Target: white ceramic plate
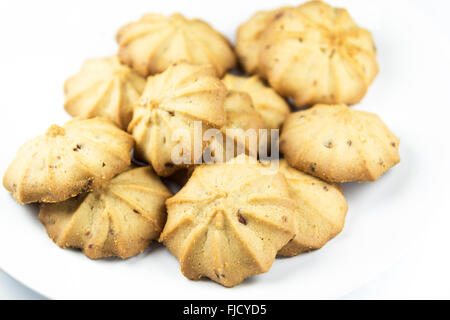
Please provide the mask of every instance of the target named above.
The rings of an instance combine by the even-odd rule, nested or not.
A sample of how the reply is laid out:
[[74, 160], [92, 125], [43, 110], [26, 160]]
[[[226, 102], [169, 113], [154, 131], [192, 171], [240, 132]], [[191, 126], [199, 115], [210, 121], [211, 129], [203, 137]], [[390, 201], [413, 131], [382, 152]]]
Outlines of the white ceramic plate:
[[[401, 139], [401, 163], [375, 183], [349, 184], [344, 187], [350, 205], [344, 231], [321, 250], [292, 258], [277, 259], [269, 273], [249, 279], [233, 289], [227, 289], [210, 281], [189, 281], [180, 274], [178, 263], [163, 246], [155, 245], [139, 256], [123, 261], [112, 259], [92, 261], [76, 250], [62, 250], [51, 241], [38, 221], [36, 206], [21, 206], [5, 191], [0, 192], [0, 267], [15, 278], [36, 291], [51, 298], [137, 298], [160, 299], [174, 298], [197, 299], [229, 299], [336, 298], [361, 285], [391, 265], [404, 253], [412, 249], [424, 226], [435, 218], [444, 205], [442, 199], [449, 194], [447, 165], [449, 158], [447, 120], [450, 96], [447, 92], [450, 52], [448, 43], [431, 22], [409, 3], [402, 1], [329, 1], [336, 5], [347, 7], [356, 21], [373, 32], [381, 71], [358, 109], [376, 112]], [[0, 131], [1, 145], [0, 169], [2, 174], [20, 146], [24, 141], [42, 132], [52, 123], [62, 123], [69, 118], [63, 109], [62, 85], [65, 78], [76, 72], [85, 58], [113, 54], [116, 50], [114, 39], [115, 30], [125, 23], [136, 19], [144, 12], [182, 12], [188, 16], [202, 18], [233, 39], [237, 27], [255, 11], [280, 6], [280, 1], [202, 1], [166, 1], [128, 1], [126, 5], [111, 1], [67, 2], [2, 2], [0, 10], [0, 27], [3, 42], [0, 63], [0, 81], [2, 110]], [[285, 1], [294, 4], [298, 1]]]

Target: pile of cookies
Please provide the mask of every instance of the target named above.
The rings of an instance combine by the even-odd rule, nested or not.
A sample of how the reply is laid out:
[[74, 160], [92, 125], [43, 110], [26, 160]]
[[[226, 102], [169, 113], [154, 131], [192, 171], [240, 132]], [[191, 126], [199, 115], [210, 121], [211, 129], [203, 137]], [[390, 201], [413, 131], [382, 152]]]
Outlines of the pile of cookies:
[[[76, 118], [61, 126], [51, 125], [45, 133], [25, 143], [4, 174], [3, 185], [21, 205], [36, 202], [40, 205], [39, 217], [51, 239], [60, 247], [80, 248], [91, 259], [110, 257], [128, 258], [142, 252], [155, 240], [162, 242], [180, 262], [182, 273], [189, 279], [209, 278], [227, 287], [237, 285], [248, 277], [268, 271], [277, 256], [294, 256], [323, 246], [343, 229], [348, 205], [339, 182], [374, 181], [399, 161], [399, 140], [375, 114], [353, 109], [347, 106], [361, 101], [378, 71], [375, 46], [370, 32], [357, 26], [345, 9], [334, 8], [320, 1], [312, 1], [301, 5], [258, 12], [239, 27], [234, 49], [225, 37], [202, 20], [186, 18], [179, 14], [168, 16], [147, 13], [139, 20], [124, 26], [117, 32], [118, 54], [111, 57], [87, 60], [78, 73], [67, 80], [64, 87], [66, 111]], [[223, 154], [227, 140], [234, 146], [241, 142], [226, 134], [231, 127], [245, 130], [280, 129], [279, 147], [284, 157], [276, 162], [278, 169], [268, 174], [266, 169], [275, 162], [259, 161], [250, 154], [247, 145], [218, 163], [197, 165], [206, 154]], [[173, 152], [180, 144], [192, 150], [196, 122], [200, 122], [203, 130], [216, 129], [224, 134], [224, 141], [201, 142], [200, 153], [179, 154], [188, 161], [180, 163], [173, 161]], [[160, 178], [177, 181], [184, 186], [174, 196]], [[183, 129], [192, 140], [174, 139], [178, 129]], [[259, 135], [258, 141], [276, 150], [270, 141]]]

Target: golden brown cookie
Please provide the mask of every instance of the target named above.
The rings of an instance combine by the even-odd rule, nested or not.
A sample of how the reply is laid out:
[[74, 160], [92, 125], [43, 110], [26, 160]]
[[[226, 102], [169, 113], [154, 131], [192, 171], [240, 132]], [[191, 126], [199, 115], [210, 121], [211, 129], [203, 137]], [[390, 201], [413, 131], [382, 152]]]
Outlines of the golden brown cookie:
[[121, 64], [117, 56], [104, 58], [90, 59], [85, 61], [79, 73], [67, 79], [65, 83], [64, 90], [66, 99], [64, 107], [69, 114], [83, 118], [91, 118], [97, 116], [103, 117], [112, 120], [122, 128], [126, 130], [128, 124], [131, 119], [133, 110], [133, 105], [140, 96], [145, 86], [146, 80], [126, 65]]
[[246, 77], [227, 74], [223, 79], [223, 81], [229, 90], [241, 91], [250, 95], [255, 109], [261, 116], [265, 124], [266, 128], [273, 129], [279, 129], [285, 118], [289, 114], [290, 110], [288, 104], [281, 96], [277, 94], [275, 90], [267, 86], [260, 80], [258, 76]]
[[302, 172], [294, 168], [290, 167], [284, 159], [280, 159], [279, 168], [279, 172], [285, 176], [291, 197], [296, 202], [297, 206], [293, 217], [296, 237], [282, 248], [277, 255], [286, 256], [293, 256], [309, 250], [321, 248], [331, 239], [341, 232], [344, 226], [348, 206], [340, 184], [329, 183]]
[[[228, 91], [225, 101], [224, 106], [226, 113], [226, 120], [225, 124], [220, 130], [221, 135], [217, 137], [213, 137], [211, 143], [206, 147], [204, 156], [205, 160], [216, 160], [213, 162], [225, 162], [233, 158], [242, 153], [248, 154], [250, 151], [254, 157], [257, 157], [260, 139], [265, 139], [264, 135], [259, 136], [259, 130], [266, 128], [263, 119], [254, 108], [251, 97], [246, 92], [232, 91]], [[227, 147], [229, 150], [227, 154]]]
[[319, 103], [335, 104], [339, 103], [354, 104], [359, 102], [363, 97], [378, 71], [375, 46], [370, 32], [359, 27], [353, 20], [345, 9], [334, 8], [320, 1], [312, 1], [296, 7], [290, 7], [258, 13], [241, 27], [238, 32], [236, 49], [242, 63], [248, 72], [257, 72], [268, 81], [273, 88], [282, 95], [293, 99], [297, 107]]
[[[257, 157], [259, 150], [259, 143], [267, 143], [267, 137], [259, 134], [259, 130], [265, 128], [264, 122], [253, 106], [252, 100], [248, 94], [244, 92], [234, 91], [228, 91], [224, 105], [226, 113], [226, 122], [224, 126], [216, 132], [218, 134], [207, 138], [211, 141], [206, 147], [203, 153], [203, 163], [223, 163], [232, 159], [241, 154], [251, 155]], [[196, 165], [192, 165], [187, 168], [179, 170], [172, 175], [172, 179], [182, 185], [186, 183], [195, 169]]]
[[253, 74], [258, 73], [260, 62], [259, 57], [261, 48], [264, 42], [263, 33], [271, 23], [279, 17], [286, 10], [292, 9], [292, 7], [283, 7], [276, 9], [256, 12], [252, 17], [238, 28], [235, 48], [236, 54], [240, 63], [248, 74]]
[[92, 192], [54, 204], [41, 204], [39, 218], [46, 228], [49, 236], [57, 245], [63, 248], [72, 247], [81, 249], [89, 258], [94, 259], [115, 256], [122, 258], [127, 258], [135, 255], [147, 248], [150, 242], [158, 238], [164, 225], [166, 219], [165, 200], [172, 195], [152, 170], [150, 166], [128, 170], [120, 174]]
[[[133, 118], [127, 130], [132, 134], [136, 141], [135, 155], [139, 159], [146, 161], [151, 164], [157, 174], [161, 176], [168, 176], [181, 167], [186, 166], [185, 161], [192, 163], [201, 156], [207, 143], [200, 143], [199, 155], [194, 148], [194, 142], [196, 129], [194, 121], [197, 121], [203, 132], [210, 128], [221, 128], [225, 123], [226, 119], [224, 103], [227, 90], [221, 80], [217, 78], [212, 67], [206, 66], [195, 66], [185, 63], [181, 63], [170, 67], [163, 73], [148, 78], [147, 85], [140, 99], [135, 107]], [[172, 153], [180, 149], [179, 154], [174, 154], [184, 163], [174, 163]]]
[[122, 62], [130, 66], [142, 75], [146, 76], [162, 72], [174, 63], [184, 61], [196, 65], [212, 65], [218, 76], [222, 76], [226, 70], [233, 68], [236, 63], [235, 55], [227, 39], [204, 21], [197, 19], [187, 19], [180, 14], [174, 14], [168, 17], [160, 14], [145, 14], [139, 21], [123, 26], [118, 32], [116, 38], [119, 48], [119, 56]]
[[173, 197], [167, 200], [168, 219], [160, 239], [164, 243], [180, 262], [182, 273], [188, 278], [194, 280], [207, 277], [229, 288], [238, 284], [248, 277], [269, 271], [278, 251], [294, 236], [293, 227], [293, 216], [295, 204], [290, 198], [285, 178], [280, 173], [264, 174], [264, 167], [243, 154], [227, 163], [198, 166], [187, 184]]
[[99, 186], [130, 165], [130, 153], [135, 141], [130, 135], [119, 129], [112, 121], [101, 118], [95, 118], [86, 120], [75, 119], [68, 122], [62, 127], [53, 124], [45, 134], [34, 138], [25, 143], [19, 150], [16, 157], [7, 169], [3, 179], [3, 184], [6, 189], [13, 194], [14, 198], [22, 204], [34, 202], [59, 202], [75, 196], [80, 193], [92, 190]]
[[280, 148], [289, 164], [298, 169], [328, 181], [335, 182], [366, 181], [375, 181], [385, 172], [400, 161], [398, 150], [399, 140], [387, 127], [376, 114], [352, 109], [344, 105], [317, 105], [312, 108], [290, 114], [285, 121], [280, 139]]

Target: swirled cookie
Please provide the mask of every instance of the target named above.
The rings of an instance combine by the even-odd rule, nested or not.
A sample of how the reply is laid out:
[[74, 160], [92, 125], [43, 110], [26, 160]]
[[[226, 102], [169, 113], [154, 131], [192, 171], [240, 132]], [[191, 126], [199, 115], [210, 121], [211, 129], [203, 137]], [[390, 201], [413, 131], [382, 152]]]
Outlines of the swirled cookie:
[[[226, 118], [224, 103], [227, 91], [220, 79], [216, 77], [214, 69], [208, 66], [196, 66], [185, 63], [181, 63], [170, 67], [163, 73], [148, 78], [147, 84], [142, 96], [135, 107], [133, 118], [129, 125], [128, 130], [136, 140], [135, 156], [151, 164], [157, 174], [161, 176], [168, 176], [181, 167], [195, 163], [202, 155], [203, 150], [208, 145], [199, 137], [194, 136], [198, 128], [203, 132], [210, 128], [220, 128], [225, 124]], [[199, 146], [198, 155], [194, 146], [196, 142]]]
[[75, 196], [80, 193], [92, 190], [99, 186], [130, 165], [130, 153], [135, 141], [130, 135], [119, 129], [112, 121], [101, 118], [95, 118], [84, 120], [75, 119], [68, 122], [62, 127], [53, 124], [45, 134], [34, 138], [25, 143], [19, 150], [16, 157], [7, 169], [3, 179], [3, 185], [14, 197], [19, 203], [44, 202], [59, 202]]
[[[205, 137], [211, 141], [203, 152], [203, 162], [210, 164], [213, 163], [223, 163], [232, 159], [241, 154], [251, 155], [257, 157], [259, 150], [259, 143], [267, 143], [265, 135], [259, 135], [259, 130], [264, 128], [264, 122], [254, 108], [250, 96], [244, 92], [232, 91], [228, 91], [224, 105], [226, 112], [226, 123], [221, 129], [217, 129], [216, 134], [211, 136]], [[182, 185], [186, 183], [192, 174], [196, 166], [194, 165], [179, 170], [172, 175], [171, 179]]]
[[150, 167], [140, 167], [123, 172], [92, 192], [54, 204], [41, 204], [39, 218], [46, 228], [49, 236], [57, 245], [63, 248], [69, 247], [80, 248], [90, 258], [94, 259], [115, 256], [122, 258], [127, 258], [135, 255], [147, 248], [151, 241], [158, 238], [166, 220], [165, 200], [170, 197], [171, 193], [154, 173]]
[[278, 95], [274, 89], [267, 86], [256, 76], [249, 77], [245, 77], [228, 74], [223, 79], [223, 81], [229, 90], [241, 91], [250, 95], [253, 105], [255, 109], [263, 119], [266, 128], [271, 129], [279, 129], [285, 118], [289, 114], [290, 110], [288, 105], [284, 99], [279, 95]]
[[159, 14], [144, 14], [140, 20], [124, 26], [118, 31], [116, 38], [119, 45], [119, 56], [122, 62], [130, 66], [142, 75], [146, 76], [162, 72], [174, 63], [184, 61], [196, 65], [212, 65], [218, 76], [224, 75], [225, 71], [235, 66], [236, 60], [232, 49], [227, 39], [204, 21], [197, 19], [187, 19], [179, 13], [167, 17]]
[[[253, 105], [252, 100], [248, 94], [244, 92], [232, 91], [228, 91], [225, 101], [224, 106], [226, 113], [226, 120], [225, 124], [220, 130], [219, 136], [214, 136], [211, 143], [206, 147], [204, 157], [206, 161], [215, 160], [214, 162], [225, 162], [243, 153], [249, 154], [250, 151], [253, 157], [257, 157], [259, 148], [259, 143], [264, 143], [267, 138], [263, 135], [260, 136], [259, 130], [265, 128], [264, 122], [261, 117], [256, 111]], [[259, 140], [264, 139], [264, 141]]]
[[341, 187], [339, 184], [329, 183], [302, 172], [294, 168], [290, 167], [284, 159], [280, 159], [279, 168], [279, 172], [285, 176], [290, 194], [293, 200], [295, 200], [297, 207], [293, 216], [296, 236], [278, 252], [278, 255], [285, 256], [293, 256], [309, 250], [321, 248], [331, 239], [341, 232], [344, 226], [348, 206]]
[[160, 238], [180, 262], [182, 273], [188, 278], [194, 280], [207, 277], [229, 288], [238, 284], [248, 277], [269, 271], [278, 251], [294, 236], [293, 227], [293, 216], [295, 204], [290, 197], [285, 179], [280, 173], [264, 174], [264, 167], [245, 155], [240, 155], [227, 163], [198, 166], [186, 185], [173, 197], [167, 200], [168, 219]]
[[280, 148], [289, 164], [297, 169], [331, 182], [370, 181], [375, 181], [385, 172], [400, 161], [399, 152], [399, 140], [387, 127], [378, 116], [372, 113], [352, 109], [344, 105], [317, 105], [309, 109], [290, 114], [285, 121], [280, 139]]
[[64, 107], [69, 114], [83, 118], [91, 118], [97, 116], [107, 118], [113, 121], [126, 131], [127, 126], [131, 119], [133, 111], [133, 105], [139, 98], [145, 86], [146, 80], [126, 65], [121, 64], [116, 55], [108, 58], [89, 59], [85, 61], [79, 73], [67, 79], [65, 83], [64, 90], [66, 99]]
[[296, 7], [286, 7], [270, 11], [258, 12], [248, 21], [241, 26], [238, 31], [236, 49], [238, 57], [248, 73], [257, 73], [268, 80], [271, 86], [282, 95], [293, 99], [297, 107], [319, 103], [335, 104], [340, 103], [353, 104], [359, 102], [363, 97], [378, 71], [375, 46], [370, 32], [359, 27], [353, 20], [345, 9], [334, 8], [320, 1], [311, 1]]
[[236, 54], [241, 65], [248, 74], [257, 74], [259, 70], [259, 60], [260, 50], [264, 40], [263, 33], [273, 20], [277, 17], [284, 11], [293, 8], [285, 6], [274, 10], [258, 11], [247, 21], [238, 28], [235, 47]]

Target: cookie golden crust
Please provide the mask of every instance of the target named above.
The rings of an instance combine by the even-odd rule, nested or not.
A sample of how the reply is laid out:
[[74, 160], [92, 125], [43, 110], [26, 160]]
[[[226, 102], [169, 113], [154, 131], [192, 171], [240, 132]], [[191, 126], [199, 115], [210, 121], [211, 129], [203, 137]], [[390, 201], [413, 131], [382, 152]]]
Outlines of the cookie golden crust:
[[221, 130], [225, 134], [227, 129], [241, 129], [245, 131], [249, 129], [255, 129], [256, 131], [259, 129], [263, 129], [265, 126], [263, 119], [255, 109], [252, 99], [248, 93], [231, 90], [227, 92], [226, 98], [224, 104], [226, 115], [226, 121], [224, 125]]
[[293, 228], [293, 215], [296, 204], [290, 199], [286, 181], [280, 173], [263, 174], [263, 166], [257, 163], [250, 163], [249, 157], [242, 155], [224, 164], [203, 165], [196, 168], [188, 183], [173, 197], [167, 200], [168, 219], [160, 238], [180, 262], [182, 274], [193, 281], [205, 276], [227, 287], [235, 286], [248, 277], [266, 272], [270, 269], [277, 253], [294, 235]]
[[[136, 141], [135, 153], [138, 158], [150, 163], [159, 176], [168, 176], [185, 164], [175, 164], [172, 158], [172, 152], [182, 145], [184, 150], [190, 150], [190, 155], [178, 155], [190, 158], [190, 163], [194, 163], [195, 157], [200, 156], [207, 144], [203, 143], [201, 152], [197, 156], [194, 147], [194, 136], [195, 130], [194, 121], [200, 121], [203, 132], [210, 128], [220, 128], [225, 124], [226, 118], [224, 104], [226, 93], [226, 89], [220, 79], [216, 77], [213, 68], [208, 66], [195, 66], [185, 63], [181, 63], [170, 67], [161, 74], [148, 78], [147, 85], [140, 99], [135, 107], [133, 118], [127, 130], [132, 134]], [[177, 138], [177, 132], [181, 132], [189, 135]]]
[[256, 14], [253, 18], [240, 27], [237, 38], [236, 50], [247, 72], [256, 72], [268, 80], [271, 86], [283, 96], [291, 97], [297, 107], [320, 103], [335, 104], [339, 103], [354, 104], [361, 100], [378, 72], [378, 65], [376, 59], [376, 50], [370, 32], [357, 26], [346, 10], [339, 8], [334, 8], [320, 1], [312, 1], [296, 7], [290, 7]]
[[285, 121], [280, 139], [280, 149], [290, 165], [298, 169], [328, 181], [335, 182], [366, 181], [375, 181], [385, 172], [400, 161], [399, 152], [399, 140], [387, 127], [376, 114], [351, 109], [345, 105], [317, 105], [309, 109], [290, 114]]
[[116, 38], [119, 48], [119, 56], [121, 61], [134, 69], [142, 75], [146, 76], [162, 72], [174, 63], [184, 61], [196, 65], [212, 65], [218, 76], [222, 76], [228, 69], [233, 68], [236, 64], [236, 59], [228, 40], [204, 21], [197, 19], [187, 19], [180, 14], [174, 14], [168, 17], [160, 14], [144, 14], [140, 20], [124, 26], [118, 31]]
[[[264, 122], [254, 107], [250, 96], [244, 92], [229, 90], [225, 99], [224, 106], [226, 113], [226, 121], [223, 127], [216, 132], [220, 135], [210, 137], [210, 142], [206, 147], [203, 153], [203, 160], [207, 163], [223, 163], [232, 159], [241, 154], [251, 155], [257, 158], [259, 150], [259, 143], [267, 143], [267, 137], [259, 134], [259, 130], [265, 128]], [[186, 171], [182, 171], [174, 175], [175, 180], [180, 182], [181, 185], [185, 185], [197, 165], [193, 165], [188, 167]]]
[[[259, 129], [265, 129], [264, 122], [253, 106], [251, 97], [244, 92], [232, 91], [228, 91], [224, 105], [226, 113], [226, 120], [225, 124], [220, 130], [222, 135], [219, 137], [214, 137], [212, 142], [206, 147], [207, 157], [211, 156], [211, 159], [215, 159], [215, 162], [226, 162], [231, 159], [242, 153], [248, 154], [249, 151], [253, 152], [253, 156], [257, 156], [258, 150], [258, 144], [260, 139], [264, 139], [264, 137], [259, 135]], [[227, 147], [229, 150], [227, 154]], [[218, 157], [220, 153], [222, 156]]]
[[122, 64], [116, 56], [105, 58], [89, 59], [85, 61], [79, 73], [67, 79], [64, 86], [64, 90], [66, 99], [64, 108], [70, 115], [82, 118], [91, 118], [97, 116], [103, 117], [113, 121], [122, 128], [126, 130], [127, 126], [131, 119], [133, 110], [133, 105], [139, 98], [145, 86], [146, 80], [130, 68]]
[[101, 118], [95, 118], [86, 120], [75, 119], [68, 122], [62, 127], [53, 124], [45, 134], [32, 139], [25, 143], [19, 150], [16, 157], [9, 166], [3, 178], [3, 184], [6, 189], [13, 194], [14, 198], [22, 204], [36, 202], [59, 202], [75, 196], [83, 192], [89, 191], [99, 186], [130, 165], [130, 153], [135, 141], [130, 135], [120, 129], [111, 121]]
[[291, 7], [282, 7], [278, 9], [256, 12], [250, 19], [238, 28], [235, 49], [239, 62], [248, 74], [253, 74], [258, 73], [260, 62], [259, 58], [261, 47], [263, 46], [264, 40], [263, 34], [270, 24], [280, 16], [283, 12], [293, 8]]
[[39, 218], [46, 228], [49, 236], [57, 245], [63, 248], [69, 247], [80, 248], [89, 258], [94, 259], [116, 256], [122, 258], [127, 258], [135, 255], [147, 248], [151, 241], [158, 238], [166, 220], [165, 200], [170, 197], [171, 193], [154, 173], [150, 167], [140, 167], [123, 172], [92, 192], [54, 204], [41, 204]]
[[275, 90], [267, 86], [260, 80], [258, 76], [246, 77], [239, 76], [228, 74], [222, 79], [228, 90], [232, 90], [244, 92], [250, 95], [255, 109], [262, 118], [266, 127], [270, 129], [279, 129], [285, 118], [290, 112], [289, 106], [281, 96], [277, 94]]
[[293, 217], [296, 237], [282, 248], [277, 255], [286, 256], [293, 256], [309, 250], [321, 248], [331, 239], [341, 232], [344, 226], [348, 206], [341, 187], [339, 184], [329, 183], [302, 172], [294, 168], [290, 167], [284, 159], [280, 159], [280, 163], [279, 172], [283, 174], [286, 179], [291, 198], [296, 201], [297, 207]]

